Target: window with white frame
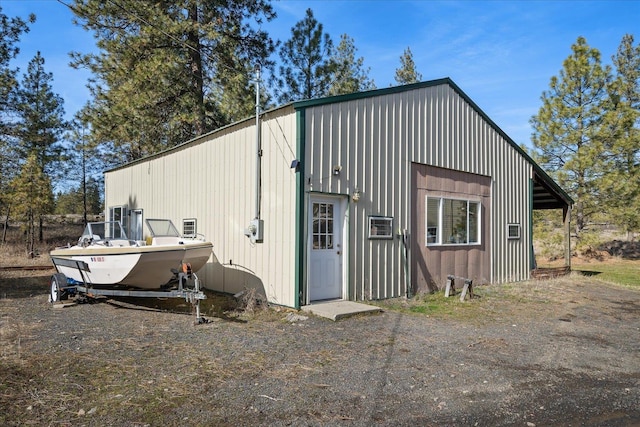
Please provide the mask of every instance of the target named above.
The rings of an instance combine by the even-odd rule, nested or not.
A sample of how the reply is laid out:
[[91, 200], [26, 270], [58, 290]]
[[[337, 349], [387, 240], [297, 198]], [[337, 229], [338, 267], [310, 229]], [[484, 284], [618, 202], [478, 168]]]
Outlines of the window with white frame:
[[119, 236], [120, 230], [126, 230], [128, 226], [127, 207], [125, 206], [114, 206], [109, 208], [109, 221], [114, 222], [119, 222], [121, 225], [121, 227], [111, 227], [110, 234], [111, 238], [120, 238], [125, 237], [120, 235]]
[[461, 199], [453, 199], [438, 197], [430, 197], [426, 196], [426, 245], [455, 245], [476, 244], [480, 244], [480, 202]]
[[197, 222], [195, 218], [190, 218], [188, 219], [183, 219], [183, 230], [182, 232], [183, 236], [196, 236], [197, 232]]

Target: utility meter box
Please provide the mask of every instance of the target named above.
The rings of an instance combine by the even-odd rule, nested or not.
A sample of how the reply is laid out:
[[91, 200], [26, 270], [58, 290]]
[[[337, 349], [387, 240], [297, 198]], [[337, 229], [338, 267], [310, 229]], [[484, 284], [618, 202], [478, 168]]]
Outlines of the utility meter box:
[[245, 235], [250, 238], [252, 243], [263, 243], [264, 221], [260, 219], [252, 219], [249, 226], [245, 231]]

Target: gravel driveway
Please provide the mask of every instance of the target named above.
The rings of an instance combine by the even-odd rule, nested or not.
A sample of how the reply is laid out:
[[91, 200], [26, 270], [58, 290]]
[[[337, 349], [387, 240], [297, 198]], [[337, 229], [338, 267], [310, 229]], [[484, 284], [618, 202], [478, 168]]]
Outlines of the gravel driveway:
[[48, 277], [14, 278], [0, 278], [0, 346], [0, 424], [4, 425], [187, 426], [373, 426], [640, 426], [640, 291], [610, 286], [579, 275], [562, 279], [478, 288], [464, 315], [412, 314], [386, 308], [382, 314], [355, 317], [336, 322], [314, 317], [290, 322], [287, 310], [267, 310], [240, 316], [229, 313], [210, 316], [210, 323], [195, 326], [191, 314], [145, 310], [143, 306], [128, 308], [104, 302], [54, 309], [47, 301]]

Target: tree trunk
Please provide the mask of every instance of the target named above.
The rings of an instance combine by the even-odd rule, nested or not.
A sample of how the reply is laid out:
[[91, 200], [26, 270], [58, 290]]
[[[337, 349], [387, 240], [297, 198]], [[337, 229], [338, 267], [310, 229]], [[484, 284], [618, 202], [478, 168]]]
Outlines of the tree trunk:
[[[199, 37], [196, 31], [189, 31], [187, 38], [188, 50], [190, 58], [190, 63], [192, 74], [192, 86], [193, 96], [197, 106], [197, 120], [195, 124], [195, 131], [197, 136], [205, 133], [206, 129], [206, 114], [204, 104], [202, 65], [201, 46]], [[192, 2], [189, 8], [189, 19], [193, 24], [193, 28], [197, 28], [198, 20], [198, 9], [197, 2]]]
[[27, 242], [27, 246], [26, 250], [28, 258], [34, 258], [35, 236], [35, 223], [33, 213], [29, 212], [27, 220], [26, 238]]
[[575, 214], [575, 230], [576, 238], [580, 241], [581, 232], [584, 230], [585, 226], [584, 220], [585, 221], [583, 210], [583, 205], [580, 201], [575, 204], [574, 210]]
[[4, 217], [3, 228], [2, 243], [6, 243], [6, 237], [8, 229], [8, 223], [10, 215], [10, 208], [8, 205], [5, 219]]

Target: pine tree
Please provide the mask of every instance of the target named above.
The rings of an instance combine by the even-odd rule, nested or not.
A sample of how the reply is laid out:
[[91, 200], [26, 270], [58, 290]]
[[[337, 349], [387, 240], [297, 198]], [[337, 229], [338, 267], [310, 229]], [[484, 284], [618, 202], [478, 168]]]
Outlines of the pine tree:
[[602, 125], [608, 85], [611, 79], [610, 67], [602, 67], [599, 50], [588, 46], [586, 40], [580, 36], [572, 47], [572, 53], [563, 63], [563, 67], [558, 77], [552, 76], [549, 89], [541, 95], [542, 105], [537, 115], [530, 120], [533, 127], [532, 141], [535, 148], [537, 160], [555, 175], [560, 185], [567, 190], [575, 200], [574, 211], [575, 234], [579, 237], [595, 214], [604, 209], [600, 204], [601, 196], [597, 181], [603, 176], [603, 167], [600, 161], [600, 156], [603, 150]]
[[[96, 142], [113, 144], [117, 162], [130, 161], [162, 150], [251, 114], [252, 85], [247, 84], [250, 70], [260, 63], [263, 67], [271, 65], [268, 58], [274, 47], [267, 34], [250, 26], [249, 20], [258, 23], [276, 17], [267, 0], [238, 0], [231, 2], [195, 0], [166, 1], [144, 0], [121, 0], [117, 2], [97, 0], [75, 0], [74, 12], [85, 29], [95, 32], [99, 54], [74, 54], [73, 66], [87, 68], [96, 76], [90, 88], [94, 99], [84, 112], [92, 131], [92, 137]], [[232, 101], [233, 108], [226, 108], [221, 102]]]
[[30, 257], [35, 256], [36, 225], [36, 221], [41, 219], [45, 214], [52, 212], [53, 206], [53, 198], [50, 178], [44, 173], [36, 152], [31, 152], [28, 156], [22, 167], [20, 172], [11, 183], [11, 201], [14, 214], [22, 223], [22, 227], [25, 234], [26, 253]]
[[61, 142], [62, 136], [68, 125], [64, 118], [63, 98], [54, 93], [52, 87], [53, 75], [44, 70], [45, 60], [38, 51], [36, 56], [29, 62], [27, 72], [24, 76], [14, 98], [16, 113], [18, 117], [15, 127], [15, 135], [17, 139], [17, 157], [24, 160], [31, 154], [35, 154], [41, 169], [50, 176], [55, 177], [56, 167], [59, 163], [64, 150]]
[[[15, 143], [13, 136], [13, 100], [18, 84], [17, 76], [18, 70], [10, 67], [10, 62], [19, 52], [18, 43], [22, 34], [29, 31], [27, 23], [20, 18], [10, 18], [3, 14], [0, 5], [0, 166], [0, 210], [3, 225], [2, 242], [5, 241], [7, 226], [10, 210], [10, 204], [7, 196], [9, 193], [8, 184], [17, 173], [19, 164], [13, 153], [12, 147]], [[35, 22], [35, 17], [30, 15], [28, 22]]]
[[[81, 122], [81, 117], [76, 117], [66, 138], [71, 145], [70, 154], [65, 164], [65, 175], [68, 181], [75, 190], [60, 195], [63, 203], [56, 203], [56, 212], [61, 214], [70, 213], [82, 214], [84, 223], [88, 223], [88, 215], [99, 213], [100, 207], [96, 205], [96, 196], [99, 204], [100, 196], [98, 184], [102, 181], [102, 171], [109, 168], [104, 161], [104, 154], [100, 146], [92, 145], [88, 137], [87, 125]], [[98, 191], [98, 196], [94, 195], [94, 191]], [[73, 210], [64, 211], [66, 207]]]
[[417, 71], [416, 67], [410, 47], [407, 47], [404, 52], [400, 59], [401, 64], [400, 68], [396, 69], [395, 75], [395, 79], [398, 85], [402, 85], [416, 83], [422, 81], [422, 75]]
[[[63, 134], [67, 126], [64, 116], [63, 102], [62, 98], [53, 93], [51, 85], [53, 78], [52, 74], [45, 71], [44, 66], [44, 59], [39, 52], [28, 64], [27, 72], [24, 76], [13, 100], [15, 104], [17, 119], [14, 133], [17, 143], [14, 148], [17, 158], [21, 160], [34, 157], [40, 171], [48, 176], [50, 181], [60, 177], [60, 171], [58, 167], [61, 163], [64, 150], [61, 140]], [[38, 218], [40, 226], [39, 240], [43, 241], [42, 215]], [[53, 208], [53, 204], [43, 204], [42, 207]], [[43, 215], [51, 212], [36, 210], [39, 214]], [[49, 198], [53, 198], [52, 193]]]
[[343, 34], [332, 59], [336, 66], [334, 79], [328, 91], [329, 95], [337, 95], [346, 94], [375, 89], [375, 83], [367, 76], [371, 68], [363, 68], [364, 58], [356, 58], [356, 54], [357, 50], [353, 39], [346, 34]]
[[604, 152], [602, 157], [606, 163], [606, 174], [602, 180], [603, 192], [607, 202], [607, 210], [610, 214], [611, 219], [629, 234], [640, 231], [640, 45], [634, 46], [634, 39], [632, 35], [627, 34], [623, 38], [616, 54], [612, 59], [617, 72], [610, 94], [604, 130], [606, 134]]
[[[18, 55], [20, 49], [17, 45], [22, 34], [30, 31], [26, 22], [20, 18], [10, 18], [2, 13], [2, 9], [0, 6], [0, 144], [6, 144], [10, 133], [10, 117], [12, 110], [12, 104], [11, 99], [13, 92], [17, 89], [18, 85], [17, 77], [18, 69], [10, 68], [10, 61]], [[35, 22], [35, 17], [31, 14], [28, 22]]]
[[281, 103], [327, 96], [334, 78], [336, 66], [332, 59], [334, 55], [333, 43], [329, 35], [323, 32], [323, 25], [316, 20], [311, 9], [307, 9], [304, 19], [296, 23], [291, 30], [292, 37], [284, 43], [280, 51], [282, 64], [279, 69], [281, 74], [277, 80], [278, 99]]

